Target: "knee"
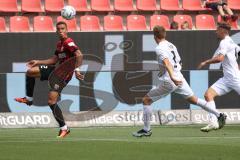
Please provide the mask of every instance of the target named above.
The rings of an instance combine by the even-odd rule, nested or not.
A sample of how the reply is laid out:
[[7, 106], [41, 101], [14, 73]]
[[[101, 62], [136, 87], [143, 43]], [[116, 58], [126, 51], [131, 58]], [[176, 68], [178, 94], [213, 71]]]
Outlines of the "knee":
[[48, 102], [48, 104], [50, 107], [56, 104], [56, 101], [55, 101], [51, 99], [49, 99]]
[[144, 96], [142, 100], [144, 106], [145, 105], [151, 105], [152, 101], [152, 99], [148, 96]]
[[26, 73], [27, 76], [31, 77], [33, 74], [34, 73], [32, 69], [28, 69]]
[[222, 6], [224, 10], [228, 10], [230, 8], [226, 5], [224, 5]]
[[204, 95], [205, 100], [209, 101], [212, 100], [213, 97], [210, 92], [206, 92]]
[[223, 6], [218, 5], [217, 8], [218, 10], [222, 10], [223, 8]]

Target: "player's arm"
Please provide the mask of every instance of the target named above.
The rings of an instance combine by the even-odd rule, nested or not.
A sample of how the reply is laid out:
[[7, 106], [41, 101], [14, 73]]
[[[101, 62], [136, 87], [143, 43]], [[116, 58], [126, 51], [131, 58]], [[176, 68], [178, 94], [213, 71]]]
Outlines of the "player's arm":
[[210, 59], [204, 61], [199, 64], [198, 69], [200, 69], [204, 67], [206, 65], [217, 63], [219, 63], [223, 61], [224, 59], [224, 55], [222, 54], [218, 54], [218, 55]]
[[165, 58], [163, 61], [164, 66], [169, 74], [169, 75], [171, 79], [174, 83], [176, 86], [183, 84], [182, 83], [182, 81], [175, 78], [173, 73], [174, 73], [172, 64], [170, 62], [168, 58]]
[[55, 55], [50, 58], [45, 60], [32, 60], [27, 63], [27, 66], [31, 68], [38, 65], [55, 65], [57, 63], [58, 59], [59, 58]]
[[82, 64], [83, 59], [83, 55], [79, 49], [75, 51], [74, 54], [76, 58], [76, 62], [75, 67], [76, 68], [75, 71], [75, 75], [78, 80], [83, 80], [84, 79], [84, 75], [80, 73], [80, 69], [79, 68]]

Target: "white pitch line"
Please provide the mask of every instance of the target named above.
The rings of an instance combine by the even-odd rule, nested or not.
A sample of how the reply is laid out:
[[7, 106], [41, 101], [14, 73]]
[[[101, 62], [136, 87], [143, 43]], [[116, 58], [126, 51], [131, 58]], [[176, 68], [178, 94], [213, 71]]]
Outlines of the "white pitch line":
[[[149, 137], [144, 137], [140, 138], [136, 138], [131, 140], [132, 139], [124, 139], [112, 138], [108, 139], [102, 138], [74, 138], [56, 139], [43, 139], [27, 140], [14, 140], [0, 141], [0, 143], [31, 143], [48, 142], [72, 142], [89, 141], [99, 141], [116, 142], [126, 142], [143, 143], [158, 143], [162, 141], [160, 140], [154, 141], [154, 139], [152, 139]], [[162, 138], [173, 139], [182, 139], [180, 140], [187, 139], [240, 139], [240, 137], [164, 137]], [[143, 141], [141, 140], [145, 138], [145, 141]], [[146, 140], [149, 139], [149, 141]], [[140, 140], [142, 141], [137, 141]]]

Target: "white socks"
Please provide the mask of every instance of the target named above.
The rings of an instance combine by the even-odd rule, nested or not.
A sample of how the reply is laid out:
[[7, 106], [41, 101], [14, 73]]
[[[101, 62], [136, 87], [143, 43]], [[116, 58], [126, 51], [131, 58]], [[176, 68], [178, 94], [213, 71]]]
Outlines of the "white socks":
[[[219, 122], [218, 121], [218, 119], [216, 118], [219, 117], [219, 113], [218, 111], [218, 116], [217, 117], [215, 115], [211, 113], [209, 114], [210, 118], [210, 122], [215, 123]], [[209, 101], [207, 104], [208, 107], [214, 110], [216, 110], [216, 106], [214, 101]]]
[[64, 127], [60, 127], [61, 130], [67, 130], [68, 129], [67, 125], [62, 126]]
[[216, 106], [214, 101], [212, 101], [208, 102], [202, 99], [198, 98], [197, 102], [197, 106], [198, 105], [204, 109], [205, 111], [210, 112], [210, 115], [214, 116], [219, 117], [220, 113], [216, 110]]
[[143, 114], [144, 128], [142, 128], [146, 131], [149, 131], [151, 129], [150, 126], [150, 122], [152, 118], [152, 109], [150, 105], [144, 105], [143, 108]]
[[26, 96], [27, 100], [32, 101], [33, 101], [33, 97], [30, 97]]

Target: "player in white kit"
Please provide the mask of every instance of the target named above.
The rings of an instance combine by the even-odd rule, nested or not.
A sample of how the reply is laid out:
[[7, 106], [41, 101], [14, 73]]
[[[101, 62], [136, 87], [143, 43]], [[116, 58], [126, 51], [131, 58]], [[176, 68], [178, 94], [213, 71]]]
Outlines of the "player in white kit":
[[[216, 32], [217, 37], [221, 40], [219, 46], [216, 51], [213, 57], [213, 58], [207, 60], [202, 62], [198, 67], [198, 69], [200, 69], [204, 66], [209, 64], [218, 63], [222, 62], [223, 72], [223, 77], [221, 78], [216, 82], [206, 91], [205, 96], [206, 101], [208, 102], [213, 109], [217, 109], [215, 104], [214, 99], [217, 96], [221, 96], [226, 94], [233, 90], [235, 90], [240, 96], [240, 74], [239, 67], [237, 61], [238, 57], [240, 53], [240, 47], [236, 44], [233, 41], [229, 36], [229, 32], [231, 28], [229, 24], [223, 23], [219, 23]], [[210, 123], [205, 127], [201, 128], [202, 131], [207, 132], [216, 129], [218, 126], [216, 121], [216, 117], [214, 115], [210, 115]]]
[[155, 40], [158, 45], [156, 48], [157, 59], [160, 67], [159, 81], [160, 81], [159, 85], [155, 88], [151, 89], [149, 93], [143, 98], [143, 114], [144, 128], [137, 132], [133, 133], [133, 136], [138, 137], [147, 136], [151, 136], [152, 132], [151, 131], [150, 124], [152, 112], [151, 105], [154, 101], [166, 96], [171, 93], [174, 92], [183, 96], [189, 103], [199, 105], [205, 110], [212, 113], [218, 117], [219, 126], [222, 127], [225, 123], [224, 114], [220, 113], [215, 109], [210, 108], [208, 103], [205, 100], [197, 98], [183, 76], [181, 72], [181, 59], [179, 55], [176, 47], [165, 39], [166, 35], [165, 28], [160, 26], [155, 26], [153, 30]]

